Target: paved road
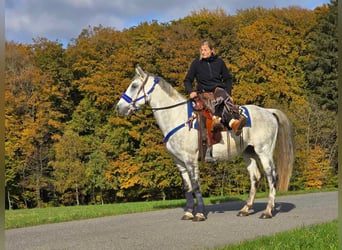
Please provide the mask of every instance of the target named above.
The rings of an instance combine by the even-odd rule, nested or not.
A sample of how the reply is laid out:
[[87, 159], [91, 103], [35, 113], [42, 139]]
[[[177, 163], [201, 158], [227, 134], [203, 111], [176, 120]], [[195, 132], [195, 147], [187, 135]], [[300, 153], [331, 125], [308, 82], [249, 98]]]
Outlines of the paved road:
[[235, 215], [245, 202], [239, 201], [207, 206], [208, 218], [205, 222], [180, 221], [183, 212], [182, 208], [170, 209], [158, 211], [116, 216], [53, 224], [25, 228], [5, 230], [6, 243], [5, 241], [6, 250], [39, 250], [62, 249], [79, 250], [92, 249], [96, 250], [109, 249], [128, 249], [132, 250], [139, 249], [143, 250], [160, 249], [176, 249], [197, 250], [218, 247], [250, 239], [263, 235], [270, 235], [275, 233], [313, 224], [334, 220], [338, 217], [338, 192], [326, 192], [310, 194], [277, 197], [275, 214], [272, 219], [264, 220], [258, 218], [265, 207], [267, 199], [257, 199], [251, 216], [241, 218]]

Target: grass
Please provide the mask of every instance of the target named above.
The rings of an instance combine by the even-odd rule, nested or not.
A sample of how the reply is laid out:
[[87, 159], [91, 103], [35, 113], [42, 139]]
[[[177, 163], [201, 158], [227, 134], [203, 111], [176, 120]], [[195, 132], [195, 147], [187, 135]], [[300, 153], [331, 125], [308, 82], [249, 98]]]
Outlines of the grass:
[[[185, 199], [180, 200], [153, 201], [145, 202], [135, 202], [111, 204], [99, 205], [74, 206], [60, 207], [35, 208], [31, 209], [5, 210], [5, 229], [18, 228], [53, 223], [63, 222], [75, 220], [86, 219], [108, 216], [158, 210], [170, 208], [185, 207]], [[225, 197], [204, 198], [205, 204], [213, 204], [235, 200], [247, 199], [247, 195], [241, 195], [243, 196]]]
[[250, 241], [246, 241], [239, 244], [234, 245], [230, 245], [222, 248], [215, 248], [215, 250], [252, 250], [256, 249], [261, 250], [328, 250], [338, 249], [338, 221], [334, 219], [334, 221], [321, 224], [308, 226], [295, 229], [290, 231], [278, 233], [272, 236], [263, 236]]

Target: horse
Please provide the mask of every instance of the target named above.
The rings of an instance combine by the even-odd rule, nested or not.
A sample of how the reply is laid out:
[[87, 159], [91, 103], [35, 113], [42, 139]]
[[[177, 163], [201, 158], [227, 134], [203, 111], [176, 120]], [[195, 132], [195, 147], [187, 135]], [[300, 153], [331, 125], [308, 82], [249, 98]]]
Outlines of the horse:
[[[138, 65], [135, 69], [136, 75], [116, 105], [116, 109], [120, 117], [128, 116], [139, 110], [141, 105], [149, 105], [152, 110], [155, 119], [164, 136], [164, 141], [167, 151], [172, 155], [183, 181], [186, 202], [182, 220], [202, 221], [206, 220], [205, 207], [200, 187], [199, 160], [199, 149], [198, 130], [193, 128], [193, 113], [191, 115], [191, 102], [178, 92], [164, 79], [142, 70]], [[248, 119], [251, 125], [243, 128], [241, 135], [237, 136], [229, 130], [222, 132], [222, 140], [212, 146], [212, 156], [219, 161], [229, 160], [242, 154], [248, 170], [251, 184], [248, 199], [237, 215], [242, 216], [248, 216], [255, 199], [257, 188], [261, 178], [261, 174], [258, 167], [261, 163], [265, 172], [269, 187], [269, 196], [267, 205], [260, 218], [266, 219], [272, 218], [275, 205], [276, 188], [282, 191], [287, 191], [292, 171], [294, 156], [292, 129], [291, 123], [285, 114], [277, 109], [264, 108], [254, 105], [243, 105], [248, 112]], [[276, 157], [277, 169], [273, 158], [274, 152], [277, 152]]]

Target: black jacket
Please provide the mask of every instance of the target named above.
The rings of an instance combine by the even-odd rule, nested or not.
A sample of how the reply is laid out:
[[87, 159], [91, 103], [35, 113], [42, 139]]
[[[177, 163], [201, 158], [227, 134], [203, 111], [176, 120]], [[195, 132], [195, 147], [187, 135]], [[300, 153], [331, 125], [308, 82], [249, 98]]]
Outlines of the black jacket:
[[232, 83], [232, 77], [223, 60], [215, 55], [210, 56], [212, 57], [201, 59], [195, 59], [192, 63], [188, 72], [184, 80], [185, 89], [188, 94], [194, 91], [193, 88], [193, 83], [196, 78], [197, 81], [197, 87], [196, 91], [201, 92], [212, 92], [216, 87], [220, 87], [224, 89], [231, 95]]

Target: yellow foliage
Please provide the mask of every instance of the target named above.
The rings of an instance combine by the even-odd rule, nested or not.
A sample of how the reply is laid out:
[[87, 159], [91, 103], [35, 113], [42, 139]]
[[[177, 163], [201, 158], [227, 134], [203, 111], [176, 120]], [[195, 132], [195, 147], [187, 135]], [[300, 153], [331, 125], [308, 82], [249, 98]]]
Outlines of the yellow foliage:
[[326, 180], [329, 176], [329, 172], [331, 172], [332, 168], [329, 164], [329, 159], [325, 158], [325, 153], [323, 149], [319, 146], [317, 145], [309, 151], [306, 167], [304, 171], [305, 183], [308, 189], [321, 189], [324, 184]]

